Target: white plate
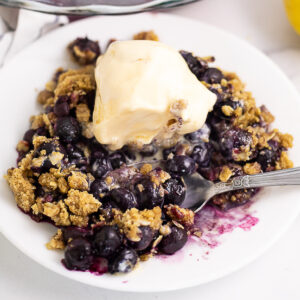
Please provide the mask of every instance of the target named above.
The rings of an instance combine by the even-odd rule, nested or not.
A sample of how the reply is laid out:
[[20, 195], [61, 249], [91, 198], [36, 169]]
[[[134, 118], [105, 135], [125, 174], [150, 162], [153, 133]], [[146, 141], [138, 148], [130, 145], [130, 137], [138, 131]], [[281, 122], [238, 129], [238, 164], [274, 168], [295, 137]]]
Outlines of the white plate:
[[[98, 39], [103, 47], [109, 38], [129, 39], [135, 33], [141, 30], [155, 29], [162, 41], [176, 48], [190, 50], [202, 56], [215, 55], [219, 66], [225, 69], [237, 72], [247, 84], [247, 88], [252, 91], [259, 104], [266, 104], [276, 117], [276, 125], [281, 131], [292, 133], [295, 138], [295, 145], [290, 154], [296, 165], [300, 165], [300, 133], [297, 127], [300, 111], [297, 92], [282, 72], [265, 56], [245, 42], [227, 33], [213, 27], [197, 22], [177, 17], [155, 13], [131, 16], [109, 17], [97, 17], [74, 23], [49, 34], [20, 53], [6, 65], [0, 73], [1, 91], [1, 116], [0, 125], [1, 147], [1, 175], [9, 167], [14, 166], [16, 157], [15, 146], [28, 126], [29, 116], [39, 111], [35, 101], [37, 93], [51, 76], [57, 66], [69, 67], [71, 63], [65, 49], [66, 45], [74, 38], [87, 35], [92, 39]], [[247, 232], [237, 228], [233, 233], [224, 235], [222, 244], [211, 252], [205, 260], [202, 255], [205, 250], [194, 243], [189, 245], [178, 255], [167, 260], [155, 259], [140, 264], [139, 268], [128, 275], [116, 276], [107, 275], [95, 276], [87, 272], [72, 272], [65, 269], [60, 262], [63, 253], [46, 250], [45, 245], [55, 230], [51, 225], [43, 223], [37, 224], [18, 209], [4, 179], [1, 179], [0, 226], [2, 233], [19, 249], [40, 264], [64, 276], [95, 286], [115, 290], [148, 292], [173, 290], [193, 286], [220, 278], [244, 266], [262, 254], [288, 227], [300, 211], [299, 191], [293, 188], [281, 188], [267, 189], [259, 196], [259, 200], [252, 207], [260, 221], [257, 225]]]

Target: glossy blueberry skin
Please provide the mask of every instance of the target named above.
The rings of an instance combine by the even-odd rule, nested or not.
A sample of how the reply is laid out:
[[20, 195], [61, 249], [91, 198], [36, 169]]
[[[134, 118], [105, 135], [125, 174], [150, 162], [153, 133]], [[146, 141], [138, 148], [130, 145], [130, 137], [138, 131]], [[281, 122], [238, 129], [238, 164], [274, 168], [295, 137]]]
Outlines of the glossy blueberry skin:
[[191, 158], [187, 156], [183, 155], [178, 155], [180, 156], [174, 156], [174, 158], [172, 159], [168, 159], [166, 163], [166, 169], [171, 173], [173, 173], [177, 175], [182, 176], [186, 175], [191, 174], [196, 171], [196, 166], [195, 161]]
[[122, 237], [120, 233], [116, 227], [114, 226], [107, 225], [97, 229], [94, 235], [93, 242], [92, 241], [93, 248], [95, 252], [98, 256], [107, 258], [115, 254], [119, 247], [121, 246], [122, 242]]
[[136, 208], [138, 207], [138, 203], [135, 195], [130, 191], [124, 188], [116, 188], [118, 189], [114, 189], [110, 192], [109, 196], [113, 202], [117, 205], [117, 207], [121, 209], [121, 211], [125, 212], [127, 209]]
[[207, 63], [204, 61], [200, 61], [189, 52], [181, 50], [180, 53], [183, 57], [192, 73], [198, 78], [202, 77], [201, 76], [207, 68]]
[[62, 117], [57, 120], [55, 125], [54, 127], [55, 135], [59, 137], [62, 142], [69, 143], [75, 142], [79, 139], [81, 132], [80, 124], [79, 123], [75, 118], [71, 117]]
[[120, 168], [123, 163], [126, 163], [126, 158], [123, 152], [121, 151], [116, 151], [112, 153], [108, 157], [110, 161], [113, 169], [117, 169]]
[[36, 130], [32, 129], [30, 129], [26, 131], [23, 137], [23, 140], [27, 141], [30, 144], [32, 144], [34, 134], [36, 133]]
[[144, 145], [140, 152], [141, 155], [145, 157], [147, 157], [155, 155], [158, 151], [158, 147], [156, 145], [152, 144], [147, 144], [149, 145]]
[[101, 199], [100, 194], [106, 194], [108, 191], [108, 187], [105, 181], [99, 179], [95, 179], [92, 183], [90, 187], [90, 191], [96, 199], [100, 200]]
[[170, 204], [181, 205], [183, 202], [185, 198], [186, 194], [186, 189], [183, 184], [181, 180], [179, 180], [171, 178], [164, 183], [163, 186], [165, 190], [165, 204]]
[[204, 125], [201, 129], [200, 129], [196, 131], [185, 135], [184, 137], [189, 141], [194, 144], [201, 143], [199, 142], [207, 141], [209, 140], [210, 132], [211, 131], [209, 127], [205, 124]]
[[68, 243], [70, 239], [75, 239], [79, 237], [81, 237], [85, 238], [90, 235], [90, 234], [89, 230], [82, 228], [73, 226], [69, 226], [67, 227], [63, 227], [62, 230], [63, 240], [66, 245]]
[[155, 232], [148, 226], [141, 226], [139, 228], [141, 232], [141, 237], [140, 241], [136, 242], [129, 241], [129, 245], [134, 249], [137, 251], [142, 251], [148, 248], [153, 240]]
[[96, 178], [100, 178], [107, 174], [108, 172], [112, 170], [112, 167], [110, 161], [106, 158], [99, 158], [94, 161], [92, 165], [91, 172]]
[[54, 114], [58, 117], [61, 117], [68, 116], [70, 112], [70, 107], [68, 101], [69, 101], [69, 97], [67, 96], [60, 96], [55, 103], [53, 110]]
[[221, 71], [216, 68], [208, 68], [203, 74], [200, 79], [202, 81], [204, 81], [211, 84], [218, 83], [220, 83], [224, 76], [223, 75]]
[[194, 147], [192, 152], [191, 157], [198, 165], [200, 167], [208, 167], [210, 163], [212, 152], [212, 146], [208, 143], [202, 142], [200, 143]]
[[171, 255], [178, 251], [179, 250], [186, 244], [188, 236], [187, 237], [187, 233], [185, 230], [174, 225], [174, 226], [171, 227], [171, 233], [168, 235], [163, 237], [163, 238], [159, 244], [158, 243], [158, 248], [162, 253], [166, 254]]
[[168, 148], [163, 150], [163, 159], [166, 160], [168, 159], [168, 157], [171, 153], [174, 154], [176, 153], [176, 147], [174, 146], [175, 147]]
[[92, 254], [92, 250], [90, 242], [86, 239], [81, 237], [79, 237], [72, 239], [68, 244], [65, 251], [65, 257], [63, 261], [66, 267], [71, 270], [81, 270], [83, 271], [89, 269], [92, 263], [93, 258]]
[[109, 272], [112, 273], [125, 273], [129, 272], [133, 269], [137, 262], [138, 258], [136, 251], [130, 248], [123, 248], [109, 264]]
[[147, 209], [151, 209], [157, 206], [162, 206], [163, 204], [164, 199], [163, 194], [162, 196], [158, 187], [154, 186], [153, 182], [148, 178], [143, 178], [135, 185], [134, 190], [134, 192], [137, 198], [138, 204], [140, 210]]
[[256, 159], [259, 164], [260, 164], [263, 171], [266, 171], [269, 166], [274, 166], [275, 163], [278, 157], [277, 153], [271, 149], [269, 149], [265, 148], [260, 151], [259, 152], [257, 159]]

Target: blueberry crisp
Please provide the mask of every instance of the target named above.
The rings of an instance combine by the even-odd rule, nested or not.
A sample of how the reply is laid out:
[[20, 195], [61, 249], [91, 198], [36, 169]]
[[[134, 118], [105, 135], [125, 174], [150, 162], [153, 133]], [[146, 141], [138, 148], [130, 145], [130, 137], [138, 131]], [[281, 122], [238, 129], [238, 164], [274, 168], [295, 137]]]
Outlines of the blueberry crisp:
[[[265, 172], [293, 167], [286, 152], [292, 145], [293, 137], [270, 127], [275, 118], [265, 106], [258, 107], [250, 92], [246, 91], [244, 85], [237, 75], [211, 66], [215, 57], [198, 57], [188, 51], [179, 51], [190, 70], [205, 87], [218, 96], [213, 110], [209, 113], [204, 126], [200, 129], [164, 144], [153, 142], [139, 149], [126, 145], [114, 151], [99, 143], [93, 133], [93, 114], [95, 102], [96, 86], [94, 73], [96, 60], [101, 54], [99, 43], [85, 37], [74, 40], [68, 47], [69, 54], [80, 66], [76, 69], [58, 69], [43, 91], [38, 94], [37, 102], [43, 107], [43, 112], [30, 118], [31, 125], [17, 145], [17, 167], [7, 170], [6, 178], [19, 208], [37, 222], [46, 221], [57, 227], [57, 232], [47, 244], [47, 249], [64, 249], [63, 265], [70, 270], [89, 270], [95, 273], [123, 273], [132, 271], [139, 262], [160, 254], [170, 255], [184, 247], [190, 235], [201, 236], [201, 228], [194, 227], [194, 211], [180, 207], [184, 200], [186, 191], [182, 176], [196, 172], [212, 182], [227, 182], [235, 176]], [[248, 203], [259, 190], [254, 188], [216, 195], [209, 203], [223, 211]], [[159, 40], [155, 32], [142, 32], [135, 35], [134, 39]], [[159, 159], [159, 166], [146, 162], [154, 159]], [[138, 161], [143, 163], [134, 165]]]

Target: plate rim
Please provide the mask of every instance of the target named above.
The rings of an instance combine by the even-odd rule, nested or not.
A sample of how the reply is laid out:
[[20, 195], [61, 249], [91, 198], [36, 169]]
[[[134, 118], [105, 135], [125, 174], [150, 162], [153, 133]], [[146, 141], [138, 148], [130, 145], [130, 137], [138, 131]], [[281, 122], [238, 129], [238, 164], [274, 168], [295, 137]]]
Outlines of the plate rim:
[[[224, 277], [243, 268], [258, 258], [268, 250], [288, 229], [295, 221], [300, 212], [300, 204], [293, 212], [293, 214], [276, 233], [260, 249], [253, 254], [248, 256], [239, 263], [230, 268], [226, 268], [217, 274], [199, 282], [196, 278], [184, 284], [177, 284], [176, 287], [170, 285], [165, 287], [162, 289], [149, 289], [142, 288], [128, 289], [126, 285], [114, 284], [110, 286], [104, 286], [100, 284], [94, 284], [94, 282], [90, 282], [85, 278], [78, 278], [72, 276], [72, 272], [66, 273], [55, 268], [47, 262], [40, 262], [37, 257], [33, 255], [22, 246], [15, 237], [10, 236], [0, 221], [0, 231], [6, 239], [28, 257], [42, 266], [64, 277], [92, 286], [109, 290], [127, 292], [134, 292], [141, 293], [173, 291], [188, 288], [205, 284]], [[62, 31], [67, 27], [73, 26], [75, 24], [88, 22], [92, 19], [131, 18], [135, 18], [136, 16], [145, 15], [150, 18], [154, 16], [156, 17], [168, 19], [175, 19], [185, 23], [196, 24], [218, 32], [223, 35], [228, 36], [238, 42], [243, 44], [256, 55], [262, 57], [269, 66], [275, 70], [285, 82], [285, 86], [289, 87], [289, 93], [299, 98], [299, 94], [295, 87], [284, 72], [266, 55], [257, 48], [244, 39], [237, 36], [232, 33], [225, 30], [198, 20], [166, 13], [140, 13], [142, 14], [131, 16], [120, 16], [116, 17], [104, 16], [96, 16], [86, 19], [80, 20], [57, 29], [38, 39], [18, 53], [6, 63], [0, 71], [0, 75], [4, 74], [7, 68], [17, 59], [19, 55], [26, 51], [30, 51], [30, 49], [49, 37], [49, 36], [56, 35], [58, 31]]]

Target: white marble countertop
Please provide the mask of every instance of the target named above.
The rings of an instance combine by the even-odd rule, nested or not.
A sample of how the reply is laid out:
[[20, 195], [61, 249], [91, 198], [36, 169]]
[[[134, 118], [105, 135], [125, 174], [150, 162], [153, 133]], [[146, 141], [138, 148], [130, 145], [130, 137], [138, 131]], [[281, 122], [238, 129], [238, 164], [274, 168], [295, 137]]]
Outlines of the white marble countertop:
[[[300, 275], [300, 235], [298, 230], [300, 226], [300, 216], [291, 229], [266, 253], [253, 263], [231, 275], [211, 283], [193, 288], [169, 293], [153, 294], [139, 294], [112, 292], [91, 287], [75, 282], [55, 274], [34, 262], [24, 255], [0, 235], [0, 299], [10, 300], [14, 299], [31, 300], [40, 299], [47, 300], [84, 299], [157, 300], [164, 299], [168, 300], [195, 299], [213, 300], [217, 299], [228, 300], [240, 299], [247, 300], [253, 299], [292, 300], [300, 299], [299, 279]], [[267, 54], [272, 60], [280, 66], [300, 91], [300, 37], [295, 34], [288, 23], [284, 12], [282, 0], [203, 0], [203, 1], [184, 7], [172, 9], [170, 13], [200, 20], [225, 29], [247, 40]]]

